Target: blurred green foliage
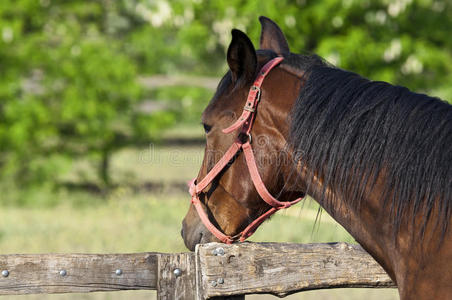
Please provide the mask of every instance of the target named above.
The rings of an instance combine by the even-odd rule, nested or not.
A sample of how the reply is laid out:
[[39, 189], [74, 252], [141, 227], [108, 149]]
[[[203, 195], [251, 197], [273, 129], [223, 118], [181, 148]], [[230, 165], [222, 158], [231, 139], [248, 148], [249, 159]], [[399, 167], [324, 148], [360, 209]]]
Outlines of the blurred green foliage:
[[[204, 88], [177, 86], [144, 89], [137, 79], [142, 75], [163, 74], [176, 74], [218, 76], [225, 72], [225, 54], [230, 38], [230, 30], [235, 27], [247, 32], [256, 43], [261, 29], [257, 17], [264, 14], [276, 21], [286, 34], [293, 53], [316, 53], [342, 68], [354, 71], [375, 80], [384, 80], [447, 99], [452, 99], [452, 40], [449, 33], [452, 28], [452, 3], [447, 0], [282, 0], [278, 1], [240, 0], [217, 1], [197, 0], [99, 0], [95, 1], [65, 0], [1, 0], [0, 5], [0, 187], [1, 191], [37, 187], [51, 190], [55, 188], [57, 177], [71, 169], [71, 162], [78, 157], [91, 157], [98, 165], [98, 179], [105, 187], [110, 185], [109, 164], [112, 153], [125, 146], [140, 146], [158, 138], [161, 130], [177, 122], [198, 122], [200, 113], [213, 92]], [[147, 110], [143, 109], [146, 99], [159, 100], [165, 109]]]
[[357, 72], [374, 80], [382, 80], [408, 87], [416, 91], [425, 92], [451, 100], [452, 90], [452, 40], [449, 33], [452, 28], [452, 2], [447, 0], [298, 0], [263, 1], [255, 0], [202, 1], [198, 0], [188, 1], [171, 1], [173, 16], [167, 23], [177, 27], [179, 18], [183, 19], [177, 39], [190, 50], [186, 54], [190, 61], [197, 61], [200, 66], [217, 66], [209, 62], [213, 58], [224, 60], [224, 52], [230, 41], [230, 29], [236, 27], [246, 32], [257, 45], [260, 32], [259, 16], [263, 14], [278, 23], [287, 37], [292, 53], [316, 53], [339, 67]]

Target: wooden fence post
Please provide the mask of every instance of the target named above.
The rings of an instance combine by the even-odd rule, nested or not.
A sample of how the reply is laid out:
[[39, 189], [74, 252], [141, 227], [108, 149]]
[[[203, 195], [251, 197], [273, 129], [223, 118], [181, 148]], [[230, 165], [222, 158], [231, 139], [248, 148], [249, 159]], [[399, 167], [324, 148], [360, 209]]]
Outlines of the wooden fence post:
[[[205, 284], [204, 280], [205, 270], [203, 270], [203, 262], [205, 258], [203, 256], [205, 255], [206, 251], [203, 250], [204, 245], [197, 244], [195, 249], [196, 261], [196, 267], [197, 271], [196, 276], [197, 300], [207, 300], [205, 299], [214, 300], [245, 300], [245, 295], [231, 295], [221, 296], [207, 297], [204, 290], [205, 289], [204, 284]], [[224, 277], [221, 284], [222, 280], [219, 278], [206, 283], [215, 286], [219, 285], [224, 284]], [[225, 244], [221, 244], [213, 243], [216, 245], [215, 248], [210, 249], [212, 253], [209, 253], [215, 256], [217, 255], [221, 256], [223, 254], [216, 252], [219, 244], [221, 246]]]
[[195, 253], [180, 253], [178, 254], [160, 254], [158, 260], [158, 268], [157, 275], [158, 273], [157, 288], [157, 300], [174, 300], [178, 299], [189, 300], [197, 300], [196, 289], [196, 278]]

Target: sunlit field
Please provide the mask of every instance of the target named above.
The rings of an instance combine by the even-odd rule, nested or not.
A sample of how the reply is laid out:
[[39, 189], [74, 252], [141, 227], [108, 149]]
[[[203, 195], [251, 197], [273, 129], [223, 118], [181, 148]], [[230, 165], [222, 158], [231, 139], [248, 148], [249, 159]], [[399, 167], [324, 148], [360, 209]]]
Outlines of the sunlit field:
[[[158, 252], [177, 252], [186, 251], [180, 234], [181, 222], [189, 206], [189, 198], [184, 186], [185, 182], [196, 175], [202, 158], [203, 146], [164, 146], [152, 145], [142, 149], [127, 149], [115, 155], [112, 165], [112, 171], [117, 187], [107, 195], [96, 192], [77, 189], [58, 193], [53, 205], [42, 207], [27, 206], [23, 207], [3, 207], [0, 213], [0, 248], [2, 254], [15, 253], [68, 253], [72, 252], [99, 253], [160, 251]], [[318, 207], [313, 200], [309, 199], [285, 211], [281, 211], [259, 229], [251, 241], [295, 242], [300, 243], [345, 241], [354, 244], [353, 239], [346, 231], [324, 212], [318, 216]], [[398, 299], [396, 290], [345, 289], [304, 292], [288, 297], [288, 299], [371, 299]], [[129, 292], [54, 295], [4, 296], [0, 299], [154, 299], [155, 291], [133, 291]], [[74, 171], [64, 179], [75, 184], [82, 174], [83, 180], [89, 180], [90, 164], [86, 161], [80, 161], [74, 167]], [[270, 299], [271, 296], [248, 296], [248, 299]]]
[[[3, 254], [12, 253], [41, 253], [58, 252], [63, 253], [76, 252], [99, 253], [157, 251], [162, 252], [175, 252], [186, 251], [180, 236], [180, 224], [189, 204], [188, 197], [182, 193], [166, 194], [132, 194], [126, 190], [119, 190], [116, 194], [101, 204], [98, 198], [92, 200], [98, 203], [92, 207], [86, 206], [77, 209], [69, 203], [50, 208], [4, 208], [0, 213], [0, 248]], [[352, 238], [326, 214], [322, 214], [321, 221], [314, 227], [317, 211], [315, 204], [307, 202], [304, 206], [300, 205], [277, 215], [261, 227], [251, 241], [297, 242], [301, 243], [342, 241], [353, 242]], [[345, 289], [306, 292], [288, 297], [288, 299], [363, 299], [398, 299], [396, 290]], [[1, 298], [26, 299], [154, 299], [154, 292], [146, 291], [129, 292], [53, 295], [5, 296]], [[260, 299], [268, 296], [249, 296], [249, 299]]]

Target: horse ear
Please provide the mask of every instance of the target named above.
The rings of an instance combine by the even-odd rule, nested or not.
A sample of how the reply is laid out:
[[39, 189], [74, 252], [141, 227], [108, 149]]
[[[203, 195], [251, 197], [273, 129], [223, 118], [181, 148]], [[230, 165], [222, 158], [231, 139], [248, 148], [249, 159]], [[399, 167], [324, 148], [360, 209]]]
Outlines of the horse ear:
[[273, 51], [279, 55], [284, 55], [289, 54], [290, 50], [289, 49], [288, 43], [283, 33], [277, 24], [267, 17], [261, 16], [259, 19], [262, 28], [261, 32], [260, 41], [260, 49], [269, 49]]
[[257, 65], [257, 61], [256, 52], [252, 43], [246, 34], [236, 29], [232, 29], [232, 40], [227, 52], [227, 61], [232, 74], [233, 83], [240, 79], [241, 80], [250, 81], [254, 79], [256, 71]]

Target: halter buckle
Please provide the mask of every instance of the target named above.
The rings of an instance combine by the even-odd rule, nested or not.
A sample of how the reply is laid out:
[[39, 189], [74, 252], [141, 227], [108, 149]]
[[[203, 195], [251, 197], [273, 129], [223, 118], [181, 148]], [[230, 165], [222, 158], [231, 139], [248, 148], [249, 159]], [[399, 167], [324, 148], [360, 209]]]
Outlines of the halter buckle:
[[246, 104], [243, 109], [250, 112], [255, 112], [255, 108], [247, 106]]
[[258, 103], [260, 100], [261, 94], [261, 90], [259, 86], [253, 85], [251, 88], [252, 91], [256, 91], [257, 90], [256, 98], [255, 98], [257, 101]]

